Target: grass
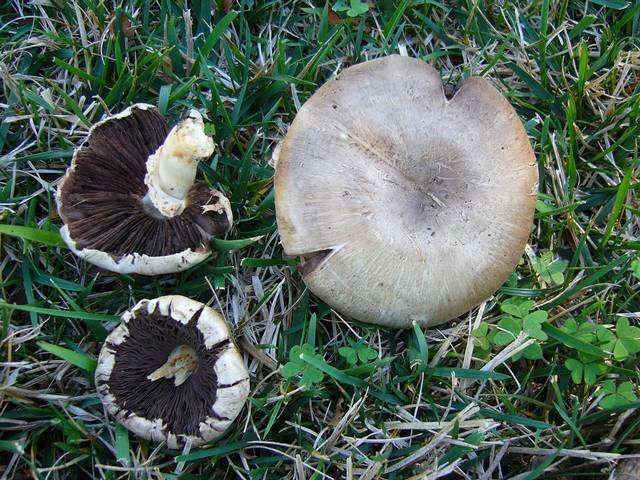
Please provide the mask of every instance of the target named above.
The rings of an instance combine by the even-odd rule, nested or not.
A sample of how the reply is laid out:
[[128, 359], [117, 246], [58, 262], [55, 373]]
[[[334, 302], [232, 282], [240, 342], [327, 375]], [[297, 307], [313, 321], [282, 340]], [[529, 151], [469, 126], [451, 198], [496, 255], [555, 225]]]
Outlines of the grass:
[[[126, 3], [52, 0], [39, 2], [5, 2], [0, 9], [0, 196], [1, 288], [0, 477], [5, 478], [166, 478], [171, 479], [270, 478], [469, 478], [607, 478], [616, 461], [637, 452], [640, 441], [638, 354], [640, 347], [640, 163], [638, 158], [640, 43], [640, 4], [625, 0], [445, 1], [356, 2], [207, 1], [182, 2], [135, 0]], [[282, 256], [274, 216], [271, 154], [299, 107], [324, 81], [350, 64], [397, 52], [431, 61], [442, 74], [448, 94], [465, 77], [479, 74], [492, 80], [513, 104], [525, 124], [539, 163], [540, 191], [531, 241], [519, 266], [504, 287], [468, 315], [439, 328], [393, 331], [349, 321], [309, 294], [296, 271], [296, 261]], [[135, 102], [154, 103], [174, 121], [189, 106], [205, 111], [219, 147], [210, 161], [202, 164], [199, 175], [231, 195], [236, 222], [227, 238], [214, 241], [217, 257], [182, 274], [150, 278], [97, 271], [61, 247], [53, 194], [76, 145], [94, 122]], [[218, 307], [234, 327], [251, 373], [253, 399], [221, 441], [197, 451], [172, 452], [138, 440], [106, 416], [94, 391], [91, 371], [101, 344], [119, 314], [141, 298], [180, 293]]]

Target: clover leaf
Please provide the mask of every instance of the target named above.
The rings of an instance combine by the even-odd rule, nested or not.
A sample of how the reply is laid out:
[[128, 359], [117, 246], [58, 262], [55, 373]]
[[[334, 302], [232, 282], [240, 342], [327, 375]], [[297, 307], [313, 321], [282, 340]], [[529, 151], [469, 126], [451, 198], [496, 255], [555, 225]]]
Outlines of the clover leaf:
[[636, 278], [640, 279], [640, 258], [635, 258], [631, 263], [631, 267], [633, 274]]
[[543, 358], [543, 352], [541, 346], [537, 343], [533, 343], [521, 351], [517, 353], [513, 356], [513, 360], [516, 361], [524, 357], [529, 360], [535, 360]]
[[571, 377], [574, 383], [579, 384], [583, 381], [588, 385], [595, 385], [598, 376], [606, 372], [608, 367], [601, 363], [599, 358], [583, 354], [580, 351], [578, 354], [579, 358], [570, 358], [566, 360], [564, 365], [571, 373]]
[[340, 12], [349, 10], [349, 6], [346, 4], [345, 0], [339, 0], [333, 5], [332, 9], [336, 12]]
[[617, 339], [616, 335], [604, 326], [598, 325], [595, 332], [596, 337], [598, 345], [602, 348], [608, 352], [612, 353]]
[[511, 315], [518, 318], [522, 318], [528, 314], [536, 303], [532, 300], [527, 300], [516, 297], [511, 297], [503, 302], [500, 307], [503, 312]]
[[301, 386], [307, 387], [311, 387], [313, 384], [322, 382], [324, 378], [324, 374], [319, 370], [313, 367], [309, 366], [304, 372], [299, 382]]
[[493, 344], [500, 346], [509, 344], [514, 340], [522, 330], [521, 320], [511, 316], [505, 316], [497, 323], [498, 330], [493, 333], [491, 340]]
[[606, 372], [606, 366], [602, 364], [595, 362], [584, 364], [584, 380], [586, 384], [591, 385], [595, 385], [598, 376]]
[[612, 353], [615, 360], [619, 361], [623, 361], [639, 352], [640, 352], [640, 327], [631, 326], [627, 318], [623, 317], [616, 322], [615, 334], [603, 326], [599, 325], [596, 330], [596, 335], [599, 345], [606, 351]]
[[340, 347], [338, 351], [338, 352], [341, 356], [345, 358], [350, 365], [354, 365], [358, 362], [358, 357], [357, 350], [351, 347], [345, 347], [347, 346], [343, 347]]
[[601, 401], [599, 405], [606, 409], [610, 409], [636, 401], [637, 399], [634, 386], [631, 382], [627, 381], [617, 386], [615, 384], [613, 380], [608, 380], [603, 383], [602, 388], [603, 392], [608, 393]]
[[[480, 343], [485, 336], [492, 344], [498, 346], [507, 345], [515, 340], [521, 332], [525, 332], [529, 337], [542, 341], [547, 340], [548, 336], [542, 329], [542, 324], [548, 321], [548, 312], [541, 310], [531, 311], [535, 304], [533, 300], [512, 297], [501, 303], [500, 309], [507, 315], [503, 315], [492, 332], [487, 335], [485, 334], [486, 328], [481, 324], [473, 333], [474, 337], [478, 338]], [[533, 343], [514, 355], [512, 360], [517, 360], [523, 357], [530, 360], [543, 359], [542, 349], [538, 343]]]
[[574, 318], [569, 318], [560, 329], [573, 337], [586, 343], [592, 343], [596, 340], [595, 330], [595, 326], [588, 322], [584, 322], [579, 325]]
[[348, 6], [345, 0], [339, 0], [334, 4], [333, 9], [336, 12], [346, 11], [347, 15], [350, 17], [357, 17], [365, 13], [369, 10], [369, 5], [361, 0], [350, 0], [350, 4]]
[[[542, 324], [546, 322], [548, 315], [546, 311], [540, 310], [529, 313], [534, 304], [532, 300], [512, 300], [510, 299], [501, 305], [501, 310], [509, 314], [503, 317], [497, 324], [499, 330], [492, 334], [491, 341], [496, 345], [505, 345], [513, 341], [522, 330], [533, 338], [543, 341], [548, 339], [547, 335], [542, 329]], [[530, 353], [533, 354], [533, 348]]]
[[350, 365], [355, 365], [359, 361], [363, 364], [378, 357], [378, 354], [375, 350], [366, 345], [363, 341], [355, 342], [349, 340], [350, 346], [346, 346], [339, 348], [338, 353], [345, 358]]
[[570, 358], [565, 361], [564, 365], [571, 373], [571, 377], [575, 384], [579, 384], [582, 382], [584, 366], [578, 359]]
[[553, 259], [553, 252], [549, 251], [538, 257], [537, 257], [532, 260], [532, 266], [541, 279], [543, 281], [548, 284], [560, 284], [564, 283], [564, 271], [566, 270], [568, 263], [566, 260], [558, 259]]
[[378, 353], [373, 349], [365, 346], [365, 347], [359, 349], [358, 352], [358, 359], [359, 357], [361, 363], [365, 363], [378, 357]]
[[294, 346], [290, 351], [289, 356], [289, 361], [281, 367], [280, 374], [286, 379], [291, 379], [301, 374], [302, 375], [298, 382], [302, 387], [310, 387], [316, 383], [320, 383], [324, 377], [324, 373], [316, 368], [303, 361], [301, 357], [302, 354], [318, 358], [322, 361], [324, 361], [321, 356], [315, 353], [315, 348], [306, 343]]
[[295, 361], [289, 361], [280, 368], [280, 374], [286, 379], [290, 379], [294, 377], [303, 371], [306, 365], [300, 361], [301, 362]]
[[369, 4], [365, 3], [360, 0], [350, 0], [350, 8], [347, 12], [348, 17], [356, 17], [361, 15], [365, 13], [369, 10]]
[[531, 337], [539, 340], [544, 341], [548, 339], [548, 335], [541, 329], [542, 324], [546, 322], [548, 316], [547, 311], [539, 310], [526, 315], [523, 319], [523, 330]]
[[489, 325], [485, 322], [481, 322], [477, 328], [473, 330], [472, 334], [476, 341], [476, 343], [481, 350], [489, 350], [491, 346], [488, 336]]
[[536, 201], [535, 207], [536, 211], [537, 211], [543, 214], [553, 211], [554, 209], [542, 200], [543, 199], [538, 198]]
[[636, 353], [640, 352], [640, 328], [631, 326], [628, 319], [622, 316], [617, 322], [616, 327], [616, 335], [618, 338], [613, 350], [615, 360], [623, 360]]

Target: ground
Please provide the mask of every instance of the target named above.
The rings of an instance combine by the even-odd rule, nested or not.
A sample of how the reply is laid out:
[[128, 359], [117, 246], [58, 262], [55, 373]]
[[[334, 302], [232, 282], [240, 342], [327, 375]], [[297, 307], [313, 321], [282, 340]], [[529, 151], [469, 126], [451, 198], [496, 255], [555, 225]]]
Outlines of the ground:
[[[638, 139], [640, 107], [640, 4], [622, 0], [461, 1], [339, 2], [225, 0], [104, 2], [48, 0], [29, 2], [15, 0], [0, 7], [1, 297], [0, 475], [4, 478], [153, 478], [184, 479], [237, 478], [483, 478], [607, 478], [620, 455], [634, 455], [640, 441], [637, 356], [640, 351], [640, 217]], [[448, 95], [469, 75], [485, 76], [508, 98], [524, 123], [539, 164], [540, 182], [535, 221], [528, 247], [513, 275], [494, 296], [458, 320], [432, 329], [389, 330], [345, 319], [305, 290], [295, 260], [283, 256], [274, 217], [272, 152], [300, 107], [321, 84], [349, 65], [393, 53], [422, 58], [440, 70]], [[199, 177], [230, 194], [236, 223], [225, 239], [213, 243], [218, 256], [181, 274], [154, 277], [118, 275], [92, 268], [61, 245], [54, 193], [76, 146], [95, 122], [136, 102], [154, 103], [173, 123], [191, 106], [205, 113], [218, 146], [213, 157], [200, 165]], [[252, 400], [220, 442], [195, 450], [176, 453], [135, 438], [106, 415], [95, 393], [92, 372], [103, 339], [123, 311], [141, 299], [170, 293], [186, 295], [219, 308], [232, 325], [251, 374]]]

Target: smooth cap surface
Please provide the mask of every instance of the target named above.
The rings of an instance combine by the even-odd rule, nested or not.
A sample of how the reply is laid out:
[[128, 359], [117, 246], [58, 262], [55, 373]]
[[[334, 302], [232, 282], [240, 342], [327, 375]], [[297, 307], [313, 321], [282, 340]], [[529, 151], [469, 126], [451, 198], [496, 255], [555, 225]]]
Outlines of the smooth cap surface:
[[335, 309], [358, 320], [397, 327], [407, 327], [414, 321], [426, 326], [439, 324], [461, 315], [491, 295], [511, 274], [525, 247], [533, 219], [537, 185], [537, 169], [534, 154], [520, 119], [507, 101], [488, 81], [478, 77], [466, 80], [450, 101], [445, 98], [439, 73], [424, 61], [395, 55], [352, 66], [322, 86], [302, 107], [283, 141], [276, 169], [275, 196], [278, 226], [286, 254], [303, 257], [302, 275], [309, 289]]

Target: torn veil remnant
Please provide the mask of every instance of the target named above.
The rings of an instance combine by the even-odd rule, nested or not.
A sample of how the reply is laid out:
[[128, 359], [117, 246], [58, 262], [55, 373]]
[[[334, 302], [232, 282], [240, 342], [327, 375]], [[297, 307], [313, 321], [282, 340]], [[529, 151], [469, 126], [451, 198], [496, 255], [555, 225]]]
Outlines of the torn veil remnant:
[[157, 442], [165, 441], [169, 448], [178, 448], [187, 443], [196, 446], [210, 441], [221, 435], [241, 411], [249, 392], [249, 376], [241, 356], [233, 341], [228, 325], [218, 312], [196, 301], [181, 296], [172, 295], [149, 300], [143, 300], [123, 315], [121, 324], [110, 333], [101, 351], [95, 376], [97, 390], [108, 412], [127, 428], [139, 436]]
[[505, 98], [486, 79], [469, 77], [450, 101], [445, 97], [440, 75], [424, 61], [395, 55], [351, 66], [321, 87], [301, 108], [282, 143], [276, 168], [275, 199], [278, 225], [285, 253], [303, 257], [302, 276], [309, 289], [334, 308], [359, 320], [403, 328], [415, 321], [426, 326], [440, 324], [464, 313], [491, 295], [509, 276], [523, 252], [532, 225], [537, 189], [537, 168], [534, 154], [520, 119]]
[[233, 223], [229, 200], [221, 193], [195, 181], [198, 160], [209, 157], [214, 149], [213, 140], [205, 134], [203, 119], [198, 111], [192, 109], [183, 121], [170, 130], [164, 118], [154, 106], [137, 104], [93, 126], [87, 138], [74, 154], [73, 161], [59, 187], [56, 196], [59, 212], [64, 224], [60, 234], [73, 252], [100, 267], [120, 273], [137, 273], [151, 275], [181, 271], [207, 258], [211, 252], [209, 242], [211, 236], [226, 233]]

